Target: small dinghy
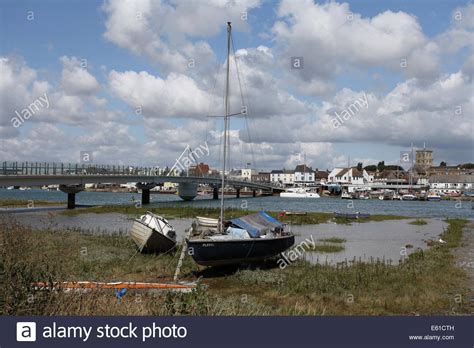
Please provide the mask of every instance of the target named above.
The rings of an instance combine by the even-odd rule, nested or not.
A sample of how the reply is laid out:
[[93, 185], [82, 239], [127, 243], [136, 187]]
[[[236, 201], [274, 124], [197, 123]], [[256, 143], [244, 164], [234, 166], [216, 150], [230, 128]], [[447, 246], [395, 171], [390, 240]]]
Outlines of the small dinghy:
[[131, 230], [130, 234], [139, 249], [140, 252], [145, 253], [157, 253], [166, 252], [172, 249], [176, 246], [176, 233], [174, 229], [165, 218], [162, 217], [150, 212], [146, 212], [146, 214], [135, 220]]

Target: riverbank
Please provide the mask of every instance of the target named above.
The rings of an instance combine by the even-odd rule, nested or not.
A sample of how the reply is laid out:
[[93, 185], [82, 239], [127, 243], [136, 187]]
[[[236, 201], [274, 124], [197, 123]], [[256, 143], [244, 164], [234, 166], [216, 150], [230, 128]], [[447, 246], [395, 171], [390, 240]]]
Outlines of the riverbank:
[[[282, 211], [332, 214], [336, 212], [341, 213], [353, 213], [358, 212], [362, 214], [381, 215], [404, 216], [412, 218], [451, 218], [474, 219], [474, 210], [471, 202], [451, 201], [398, 201], [364, 200], [346, 200], [338, 198], [301, 199], [283, 198], [274, 196], [252, 198], [246, 197], [226, 199], [226, 207], [229, 209], [255, 211], [265, 211], [282, 212]], [[124, 206], [131, 210], [140, 205], [140, 194], [100, 192], [81, 192], [76, 195], [76, 203], [78, 207], [89, 206], [102, 206], [112, 212], [114, 208], [121, 212]], [[0, 200], [20, 200], [26, 210], [28, 201], [32, 201], [37, 207], [41, 201], [50, 201], [66, 208], [66, 196], [63, 192], [57, 191], [32, 190], [26, 191], [0, 189]], [[174, 207], [179, 209], [188, 207], [195, 208], [220, 208], [220, 201], [211, 199], [207, 196], [199, 196], [188, 202], [182, 201], [177, 195], [160, 194], [152, 195], [150, 205], [142, 207], [148, 209]], [[0, 207], [0, 211], [5, 209]]]
[[[220, 214], [220, 208], [202, 207], [178, 206], [146, 207], [124, 206], [98, 206], [73, 210], [63, 211], [61, 214], [70, 216], [94, 213], [98, 214], [111, 213], [119, 213], [134, 216], [143, 214], [148, 211], [164, 216], [170, 220], [178, 218], [193, 218], [197, 216], [204, 216], [214, 218], [218, 218]], [[290, 223], [294, 225], [326, 223], [333, 220], [337, 223], [363, 222], [393, 220], [408, 219], [408, 217], [393, 215], [387, 215], [377, 214], [362, 218], [357, 219], [341, 218], [335, 218], [333, 213], [315, 212], [307, 212], [303, 215], [288, 215], [283, 212], [269, 211], [269, 214], [283, 222]], [[256, 211], [231, 208], [226, 209], [226, 218], [231, 219], [258, 212]]]
[[441, 236], [446, 244], [437, 243], [427, 251], [416, 251], [399, 264], [391, 264], [379, 260], [366, 262], [352, 261], [341, 263], [335, 266], [298, 261], [281, 269], [275, 261], [248, 268], [205, 269], [198, 266], [187, 255], [181, 269], [182, 280], [195, 281], [199, 279], [202, 286], [192, 294], [166, 293], [151, 293], [130, 291], [119, 301], [112, 290], [86, 293], [57, 293], [45, 291], [33, 292], [29, 284], [36, 281], [67, 281], [80, 280], [103, 281], [136, 281], [161, 282], [170, 281], [179, 257], [178, 251], [162, 255], [143, 255], [137, 252], [132, 240], [125, 234], [99, 235], [84, 231], [56, 231], [45, 229], [38, 231], [4, 220], [0, 227], [0, 236], [2, 244], [0, 270], [3, 285], [0, 290], [0, 301], [3, 314], [26, 315], [259, 315], [421, 315], [468, 314], [466, 299], [468, 295], [466, 271], [457, 267], [452, 253], [460, 244], [465, 220], [448, 220], [448, 226]]
[[29, 208], [47, 206], [57, 206], [63, 204], [62, 202], [42, 200], [36, 200], [16, 199], [0, 199], [0, 207], [5, 208]]

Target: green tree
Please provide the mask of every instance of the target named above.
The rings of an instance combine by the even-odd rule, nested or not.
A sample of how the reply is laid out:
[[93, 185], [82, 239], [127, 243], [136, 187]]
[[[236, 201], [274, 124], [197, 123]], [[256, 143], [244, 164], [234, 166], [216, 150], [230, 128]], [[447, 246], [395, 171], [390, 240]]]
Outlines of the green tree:
[[377, 165], [377, 170], [378, 168], [379, 172], [383, 171], [385, 169], [385, 165], [384, 161], [380, 161]]
[[375, 165], [369, 165], [364, 168], [367, 171], [375, 172], [377, 170], [377, 166]]

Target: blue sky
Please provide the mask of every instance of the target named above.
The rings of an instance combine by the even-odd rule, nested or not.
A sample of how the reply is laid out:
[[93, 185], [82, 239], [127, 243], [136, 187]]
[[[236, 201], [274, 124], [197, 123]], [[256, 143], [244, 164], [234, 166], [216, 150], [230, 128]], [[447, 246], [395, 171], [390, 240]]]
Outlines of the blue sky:
[[[472, 161], [472, 135], [461, 131], [472, 124], [472, 100], [467, 93], [463, 101], [456, 90], [440, 91], [453, 79], [459, 79], [465, 86], [455, 83], [456, 88], [466, 91], [473, 87], [469, 68], [473, 53], [472, 36], [472, 3], [464, 1], [379, 1], [311, 2], [250, 1], [233, 6], [218, 7], [206, 2], [155, 2], [150, 8], [148, 1], [129, 2], [69, 1], [1, 1], [0, 55], [8, 60], [14, 74], [19, 74], [18, 63], [35, 72], [35, 80], [49, 83], [48, 92], [55, 97], [58, 109], [41, 111], [38, 117], [13, 130], [8, 123], [13, 111], [22, 108], [18, 100], [4, 103], [3, 134], [0, 153], [9, 154], [26, 139], [34, 143], [33, 135], [40, 137], [51, 132], [60, 138], [75, 137], [81, 141], [77, 148], [97, 148], [97, 157], [103, 162], [118, 161], [157, 162], [169, 165], [187, 143], [199, 143], [209, 138], [205, 115], [197, 116], [204, 109], [198, 101], [187, 109], [178, 104], [179, 111], [165, 107], [166, 115], [161, 114], [159, 102], [174, 106], [172, 86], [182, 86], [167, 79], [170, 75], [189, 84], [189, 95], [199, 92], [212, 103], [214, 91], [206, 81], [225, 57], [226, 16], [238, 17], [244, 10], [249, 18], [244, 22], [234, 21], [234, 41], [237, 49], [247, 50], [248, 54], [242, 63], [242, 74], [249, 73], [249, 91], [255, 101], [264, 104], [252, 125], [261, 143], [252, 145], [261, 156], [260, 167], [288, 166], [296, 163], [295, 155], [304, 152], [313, 166], [330, 168], [347, 162], [347, 157], [368, 164], [377, 160], [396, 161], [399, 151], [414, 142], [417, 147], [424, 143], [435, 149], [435, 159], [456, 162]], [[341, 110], [359, 97], [365, 92], [377, 107], [361, 111], [337, 131], [327, 128], [333, 110]], [[164, 51], [188, 59], [190, 50], [201, 60], [210, 59], [210, 69], [183, 71], [171, 60], [165, 61]], [[400, 122], [387, 115], [385, 110], [395, 110], [418, 126], [416, 133], [412, 129], [392, 131], [383, 128], [384, 122], [369, 119], [380, 113], [390, 118], [387, 129]], [[77, 86], [81, 81], [65, 81], [66, 62], [61, 57], [67, 57], [71, 76], [79, 77], [73, 58], [87, 60], [86, 72], [100, 85]], [[174, 24], [194, 12], [207, 10], [223, 17], [207, 19], [210, 29], [206, 28], [206, 19], [188, 17], [199, 28], [194, 32]], [[76, 154], [50, 154], [16, 151], [17, 160], [44, 159], [74, 161]], [[440, 122], [443, 114], [459, 105], [463, 106], [464, 114], [461, 124], [453, 124], [451, 135]], [[337, 24], [344, 7], [358, 18], [354, 23], [343, 22], [340, 28], [330, 26], [326, 38], [317, 27], [321, 23]], [[98, 127], [120, 129], [124, 142], [100, 141], [101, 134], [95, 134]], [[292, 54], [305, 56], [305, 68], [298, 77], [286, 64]], [[398, 50], [374, 41], [386, 35], [384, 20], [393, 32], [393, 45], [401, 44]], [[140, 10], [141, 5], [148, 21], [140, 26], [121, 15]], [[67, 113], [67, 101], [82, 107], [66, 121], [53, 114]], [[418, 65], [410, 71], [397, 68], [397, 60], [407, 56]], [[248, 145], [236, 134], [232, 140], [244, 153], [238, 162], [245, 162]], [[265, 124], [289, 127], [287, 141], [282, 128], [279, 136], [272, 134]], [[34, 81], [28, 80], [22, 88], [16, 87], [34, 100]], [[420, 98], [398, 100], [397, 86]], [[431, 108], [427, 99], [439, 100], [439, 94], [453, 99]], [[148, 111], [141, 118], [134, 114], [137, 99]], [[158, 88], [155, 95], [148, 89], [138, 92], [136, 87], [147, 83]], [[453, 21], [453, 15], [458, 9], [464, 15], [462, 24]], [[263, 89], [252, 85], [253, 81], [265, 83], [265, 96], [257, 95]], [[129, 157], [136, 146], [144, 146], [139, 157]], [[116, 113], [112, 118], [100, 119], [107, 112]], [[367, 41], [354, 35], [367, 32]], [[27, 20], [28, 11], [33, 11], [34, 20]], [[235, 122], [236, 132], [245, 123]], [[447, 49], [446, 42], [452, 42], [454, 47]], [[359, 42], [361, 47], [352, 47], [352, 42]], [[53, 139], [46, 145], [55, 148]], [[167, 139], [179, 133], [178, 139]], [[315, 18], [308, 18], [307, 13], [313, 13]], [[204, 42], [210, 50], [200, 47]], [[209, 162], [216, 163], [215, 155]], [[422, 94], [433, 91], [432, 96]]]

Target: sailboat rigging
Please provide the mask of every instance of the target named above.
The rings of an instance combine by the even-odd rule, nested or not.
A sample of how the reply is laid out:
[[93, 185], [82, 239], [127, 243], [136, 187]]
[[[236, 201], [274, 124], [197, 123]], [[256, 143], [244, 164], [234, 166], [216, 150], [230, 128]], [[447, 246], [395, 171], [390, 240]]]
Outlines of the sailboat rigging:
[[274, 257], [292, 246], [295, 239], [294, 235], [286, 230], [286, 226], [263, 211], [258, 213], [245, 216], [227, 221], [225, 219], [225, 203], [224, 190], [226, 183], [226, 169], [227, 153], [229, 149], [229, 123], [232, 116], [245, 114], [242, 112], [231, 114], [229, 102], [230, 85], [229, 81], [230, 67], [230, 55], [232, 35], [232, 29], [231, 22], [227, 22], [227, 51], [226, 74], [224, 109], [225, 107], [223, 138], [223, 155], [221, 189], [222, 190], [219, 219], [204, 217], [197, 217], [188, 231], [186, 241], [189, 253], [198, 264], [208, 266], [216, 266], [259, 261], [269, 258]]

